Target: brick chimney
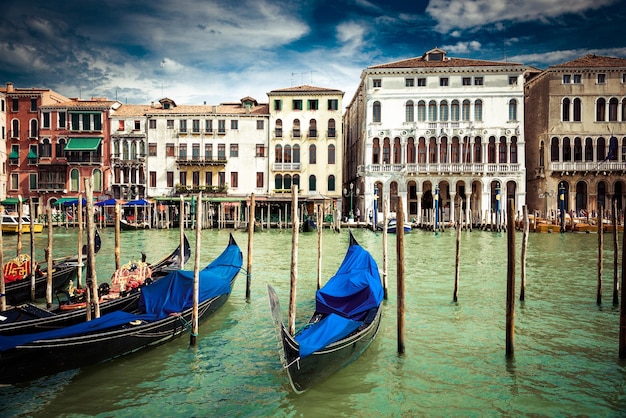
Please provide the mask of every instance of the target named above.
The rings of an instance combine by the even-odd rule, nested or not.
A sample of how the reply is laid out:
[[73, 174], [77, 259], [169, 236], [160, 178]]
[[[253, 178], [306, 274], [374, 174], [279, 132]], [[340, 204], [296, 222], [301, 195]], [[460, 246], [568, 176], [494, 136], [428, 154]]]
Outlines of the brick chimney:
[[7, 82], [6, 85], [6, 91], [7, 93], [11, 93], [14, 92], [14, 84], [11, 82]]

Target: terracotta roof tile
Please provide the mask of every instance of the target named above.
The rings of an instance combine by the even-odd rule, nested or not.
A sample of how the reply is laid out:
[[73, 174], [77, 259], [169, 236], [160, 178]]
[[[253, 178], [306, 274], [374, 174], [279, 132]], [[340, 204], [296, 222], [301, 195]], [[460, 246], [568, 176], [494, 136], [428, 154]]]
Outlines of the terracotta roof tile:
[[605, 56], [601, 56], [593, 54], [588, 54], [584, 56], [561, 64], [552, 66], [549, 68], [561, 68], [584, 67], [626, 67], [626, 59], [622, 58]]
[[506, 62], [457, 58], [447, 58], [443, 60], [436, 60], [430, 61], [423, 56], [372, 66], [367, 69], [407, 68], [436, 68], [459, 67], [492, 66], [502, 66], [521, 65], [523, 64], [512, 62]]
[[272, 90], [269, 94], [294, 93], [305, 93], [303, 92], [312, 93], [342, 93], [340, 90], [320, 87], [308, 85], [301, 85], [297, 86]]

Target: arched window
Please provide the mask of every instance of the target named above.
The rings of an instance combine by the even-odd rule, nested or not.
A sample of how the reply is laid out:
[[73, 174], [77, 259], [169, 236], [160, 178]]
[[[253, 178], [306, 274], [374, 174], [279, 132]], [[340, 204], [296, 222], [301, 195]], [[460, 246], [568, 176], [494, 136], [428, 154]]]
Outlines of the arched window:
[[460, 161], [460, 149], [459, 138], [455, 136], [452, 140], [451, 147], [451, 162], [454, 163], [459, 163]]
[[13, 119], [12, 122], [12, 131], [10, 136], [13, 138], [19, 138], [20, 134], [19, 124], [19, 120], [17, 119]]
[[571, 103], [569, 98], [564, 98], [562, 104], [562, 121], [569, 121], [570, 119], [570, 103]]
[[458, 122], [460, 119], [459, 105], [459, 101], [457, 100], [453, 100], [451, 104], [451, 121], [456, 122]]
[[618, 103], [619, 103], [617, 98], [611, 98], [609, 101], [609, 121], [617, 121], [618, 111]]
[[406, 122], [413, 122], [414, 120], [414, 106], [413, 101], [409, 100], [407, 102], [405, 106], [405, 118]]
[[597, 158], [596, 161], [602, 161], [605, 159], [606, 155], [606, 145], [605, 138], [601, 137], [599, 137], [597, 141], [597, 155], [596, 153]]
[[40, 146], [40, 149], [39, 153], [40, 157], [44, 157], [48, 158], [52, 157], [52, 148], [51, 144], [50, 139], [46, 138], [44, 138]]
[[293, 185], [299, 186], [297, 187], [300, 188], [300, 176], [296, 174], [293, 177]]
[[335, 191], [335, 186], [336, 188], [335, 181], [335, 176], [333, 175], [329, 175], [328, 180], [328, 191]]
[[565, 137], [564, 139], [563, 137], [563, 162], [567, 162], [571, 161], [572, 156], [570, 139], [569, 137]]
[[449, 118], [449, 110], [448, 103], [446, 100], [442, 100], [440, 104], [440, 121], [446, 122]]
[[498, 162], [501, 163], [507, 163], [507, 150], [506, 137], [502, 137], [500, 138], [499, 147], [499, 155]]
[[431, 137], [429, 143], [429, 148], [428, 150], [429, 154], [429, 158], [428, 162], [432, 164], [437, 162], [437, 145], [435, 137]]
[[372, 164], [380, 164], [380, 147], [379, 138], [374, 138], [373, 142], [372, 153]]
[[593, 143], [592, 139], [588, 137], [588, 138], [585, 139], [585, 161], [588, 162], [594, 161], [593, 154]]
[[605, 116], [606, 100], [602, 98], [599, 98], [596, 103], [596, 121], [605, 121]]
[[488, 163], [496, 163], [496, 138], [492, 136], [489, 138], [488, 149]]
[[400, 138], [398, 137], [397, 136], [394, 140], [393, 154], [394, 156], [393, 162], [396, 164], [400, 164], [402, 162], [401, 159], [401, 149]]
[[294, 138], [298, 138], [301, 137], [300, 122], [300, 120], [299, 119], [295, 119], [293, 122], [293, 136]]
[[510, 151], [510, 161], [513, 165], [514, 164], [518, 163], [517, 150], [517, 140], [516, 136], [511, 138]]
[[373, 122], [381, 122], [381, 106], [380, 102], [377, 101], [373, 103]]
[[285, 174], [283, 180], [284, 184], [283, 188], [287, 190], [290, 190], [292, 186], [292, 179], [290, 175], [289, 174]]
[[[275, 137], [279, 138], [283, 136], [283, 130], [282, 121], [281, 119], [277, 119], [276, 121], [275, 130]], [[282, 183], [282, 178], [281, 181]]]
[[76, 192], [79, 191], [79, 170], [75, 168], [70, 171], [70, 191]]
[[293, 163], [300, 163], [300, 145], [298, 144], [294, 144], [293, 149]]
[[413, 164], [416, 162], [415, 141], [413, 137], [409, 138], [408, 137], [407, 146], [407, 163]]
[[334, 138], [335, 136], [336, 138], [336, 124], [335, 119], [331, 118], [328, 122], [328, 137]]
[[426, 138], [422, 137], [419, 139], [418, 146], [418, 162], [422, 164], [423, 164], [427, 162], [426, 157], [426, 146], [425, 139]]
[[38, 135], [38, 123], [37, 119], [32, 119], [30, 122], [30, 128], [29, 137], [32, 138], [36, 138]]
[[426, 106], [425, 101], [421, 100], [418, 102], [417, 109], [418, 121], [422, 122], [427, 120], [426, 119]]
[[56, 145], [56, 153], [55, 157], [58, 158], [64, 158], [65, 156], [65, 150], [66, 142], [65, 138], [60, 138], [62, 139], [59, 139]]
[[123, 141], [123, 152], [122, 159], [125, 160], [129, 160], [129, 145], [128, 141]]
[[309, 191], [316, 191], [316, 176], [314, 175], [310, 175], [309, 178]]
[[433, 121], [437, 121], [437, 106], [435, 101], [431, 100], [428, 105], [428, 120], [432, 122]]
[[309, 147], [309, 164], [316, 164], [316, 146], [313, 144], [312, 143]]
[[554, 162], [559, 161], [559, 142], [558, 138], [554, 137], [551, 139], [550, 156], [550, 161]]
[[283, 159], [282, 146], [279, 144], [278, 143], [275, 147], [275, 162], [278, 163], [282, 163]]
[[579, 98], [575, 98], [573, 102], [574, 106], [573, 107], [573, 121], [580, 122], [581, 120], [581, 101]]
[[385, 164], [389, 164], [390, 162], [390, 142], [389, 138], [385, 138], [383, 142], [383, 163]]
[[331, 144], [329, 145], [328, 146], [328, 164], [335, 164], [336, 159], [335, 150], [335, 145]]
[[462, 120], [465, 121], [470, 121], [470, 101], [466, 99], [466, 100], [463, 101], [462, 106]]
[[517, 121], [517, 102], [514, 98], [509, 101], [509, 121]]
[[440, 140], [440, 144], [438, 146], [439, 151], [438, 155], [440, 164], [441, 163], [447, 163], [449, 162], [448, 149], [448, 138], [443, 136]]
[[284, 152], [283, 156], [284, 160], [284, 163], [289, 164], [292, 162], [292, 153], [291, 146], [289, 145], [285, 145], [284, 148]]
[[309, 122], [309, 137], [313, 137], [313, 138], [317, 137], [317, 124], [315, 119], [311, 119]]
[[483, 119], [482, 104], [482, 100], [476, 100], [474, 107], [474, 120], [477, 121], [482, 121]]
[[578, 162], [582, 161], [583, 155], [582, 145], [582, 141], [580, 137], [576, 137], [574, 141], [574, 161], [578, 161]]
[[102, 180], [102, 171], [99, 169], [94, 169], [93, 172], [93, 190], [98, 192], [102, 191], [103, 187]]
[[626, 98], [622, 99], [622, 104], [621, 121], [626, 122]]
[[482, 139], [481, 137], [477, 137], [475, 138], [474, 149], [474, 161], [472, 162], [478, 163], [482, 163]]

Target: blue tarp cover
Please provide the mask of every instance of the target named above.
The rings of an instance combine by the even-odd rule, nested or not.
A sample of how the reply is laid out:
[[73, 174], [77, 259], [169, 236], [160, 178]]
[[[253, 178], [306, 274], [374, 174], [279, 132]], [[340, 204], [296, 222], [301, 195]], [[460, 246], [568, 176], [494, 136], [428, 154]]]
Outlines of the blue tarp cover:
[[301, 332], [296, 335], [295, 338], [299, 345], [299, 353], [301, 357], [305, 357], [322, 348], [350, 334], [361, 325], [361, 321], [356, 321], [334, 314], [330, 314], [323, 319], [318, 323], [304, 328]]
[[[193, 306], [193, 271], [176, 271], [156, 281], [149, 286], [143, 288], [140, 299], [140, 306], [147, 313], [154, 314], [159, 319], [167, 316], [171, 313], [180, 312]], [[230, 281], [238, 272], [242, 265], [242, 253], [237, 245], [230, 245], [227, 249], [207, 267], [200, 272], [199, 300], [203, 301], [230, 292]]]
[[362, 320], [363, 315], [372, 308], [376, 307], [382, 302], [384, 295], [377, 264], [370, 254], [359, 245], [351, 245], [338, 271], [316, 294], [316, 310], [321, 313], [333, 313], [356, 320]]
[[[149, 322], [165, 318], [171, 313], [181, 312], [192, 307], [193, 303], [193, 271], [175, 271], [157, 280], [152, 284], [143, 288], [140, 297], [140, 305], [144, 314], [136, 315], [120, 311], [116, 311], [94, 320], [55, 330], [36, 333], [11, 336], [0, 336], [0, 351], [4, 351], [30, 342], [47, 339], [68, 337], [96, 331], [103, 331], [132, 321], [141, 320]], [[234, 243], [229, 245], [215, 260], [199, 273], [199, 301], [202, 302], [211, 298], [230, 292], [230, 283], [242, 266], [242, 254], [238, 246]]]
[[347, 336], [359, 327], [370, 309], [378, 307], [383, 300], [384, 294], [377, 265], [375, 261], [368, 252], [359, 245], [351, 245], [342, 263], [337, 272], [316, 294], [316, 312], [329, 314], [326, 318], [315, 324], [309, 325], [294, 337], [300, 346], [299, 356], [304, 357], [326, 346]]

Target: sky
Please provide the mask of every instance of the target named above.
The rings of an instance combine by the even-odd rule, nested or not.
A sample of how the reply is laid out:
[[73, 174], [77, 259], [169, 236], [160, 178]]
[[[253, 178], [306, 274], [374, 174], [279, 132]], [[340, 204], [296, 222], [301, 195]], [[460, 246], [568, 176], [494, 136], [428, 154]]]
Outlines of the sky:
[[421, 56], [430, 49], [440, 47], [452, 57], [515, 62], [543, 69], [590, 53], [626, 58], [626, 42], [622, 32], [626, 19], [626, 8], [621, 0], [269, 0], [1, 0], [0, 5], [0, 83], [12, 82], [19, 88], [49, 88], [67, 97], [105, 97], [129, 104], [148, 104], [166, 96], [179, 104], [215, 104], [238, 101], [249, 95], [261, 103], [268, 103], [267, 92], [305, 84], [344, 91], [344, 106], [350, 102], [359, 84], [362, 71], [370, 66]]

